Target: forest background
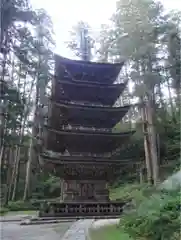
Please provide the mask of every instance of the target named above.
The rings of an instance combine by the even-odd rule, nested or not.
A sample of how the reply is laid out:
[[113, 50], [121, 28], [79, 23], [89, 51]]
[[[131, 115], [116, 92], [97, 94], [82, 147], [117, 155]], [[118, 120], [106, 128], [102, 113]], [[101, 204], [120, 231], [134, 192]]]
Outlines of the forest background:
[[[123, 59], [127, 59], [120, 76], [120, 80], [129, 80], [129, 86], [119, 100], [117, 104], [126, 104], [135, 103], [122, 122], [115, 127], [115, 131], [126, 130], [131, 127], [136, 128], [137, 132], [131, 140], [130, 145], [126, 147], [124, 158], [130, 159], [130, 164], [120, 171], [120, 177], [113, 186], [144, 181], [149, 181], [149, 171], [145, 162], [145, 153], [143, 124], [144, 120], [140, 115], [140, 104], [151, 101], [153, 110], [152, 114], [155, 132], [154, 150], [158, 160], [153, 164], [160, 174], [156, 176], [158, 181], [164, 179], [180, 165], [180, 72], [180, 29], [181, 13], [176, 11], [165, 12], [162, 4], [157, 1], [149, 0], [121, 0], [117, 2], [116, 10], [113, 14], [109, 25], [102, 25], [98, 36], [93, 36], [90, 30], [90, 38], [93, 43], [92, 50], [93, 57], [98, 61], [118, 62]], [[48, 88], [53, 75], [53, 58], [55, 46], [53, 25], [50, 17], [44, 9], [33, 9], [28, 1], [11, 0], [7, 1], [3, 0], [1, 7], [2, 20], [1, 24], [0, 55], [1, 74], [0, 117], [1, 144], [0, 155], [1, 179], [1, 198], [3, 202], [14, 208], [26, 200], [31, 200], [55, 198], [60, 196], [60, 179], [42, 170], [39, 165], [37, 158], [37, 113], [41, 103], [41, 90], [46, 88], [48, 97], [49, 92]], [[80, 22], [75, 25], [70, 35], [70, 41], [66, 44], [76, 55], [80, 53], [79, 44], [79, 32], [82, 26], [90, 28], [88, 23]], [[124, 156], [120, 154], [120, 160]]]

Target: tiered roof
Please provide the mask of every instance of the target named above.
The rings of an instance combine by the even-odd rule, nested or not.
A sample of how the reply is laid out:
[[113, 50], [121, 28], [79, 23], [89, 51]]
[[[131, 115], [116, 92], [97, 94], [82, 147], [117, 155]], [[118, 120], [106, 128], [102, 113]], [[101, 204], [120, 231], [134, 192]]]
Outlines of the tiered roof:
[[116, 107], [114, 108], [110, 107], [106, 107], [94, 106], [77, 104], [68, 102], [69, 103], [66, 103], [62, 101], [61, 103], [54, 102], [51, 106], [51, 112], [49, 122], [50, 126], [54, 126], [54, 129], [59, 130], [60, 130], [63, 123], [65, 126], [69, 124], [72, 126], [77, 126], [92, 127], [102, 129], [100, 128], [107, 129], [112, 129], [128, 111], [130, 107], [129, 105], [121, 107]]
[[123, 64], [97, 63], [71, 60], [55, 55], [55, 77], [53, 81], [52, 88], [51, 104], [49, 106], [49, 114], [48, 123], [46, 127], [44, 142], [46, 149], [52, 151], [64, 154], [66, 151], [70, 155], [53, 158], [49, 156], [44, 156], [46, 165], [55, 170], [55, 165], [57, 174], [65, 178], [72, 179], [78, 178], [87, 179], [97, 176], [100, 179], [108, 179], [116, 175], [115, 173], [120, 171], [120, 165], [124, 163], [113, 158], [102, 157], [106, 154], [109, 155], [128, 141], [130, 136], [135, 132], [131, 131], [120, 133], [113, 133], [112, 128], [122, 119], [129, 109], [130, 106], [116, 107], [112, 107], [115, 102], [126, 86], [126, 83], [117, 84], [113, 84], [119, 73]]
[[64, 80], [72, 82], [71, 81], [73, 80], [78, 81], [82, 81], [99, 84], [112, 84], [115, 80], [117, 78], [122, 66], [123, 66], [124, 62], [120, 63], [113, 64], [109, 63], [100, 63], [90, 62], [78, 60], [72, 60], [56, 55], [55, 56], [55, 77], [59, 80]]
[[113, 151], [117, 148], [118, 148], [128, 140], [130, 136], [133, 132], [129, 131], [130, 132], [114, 133], [110, 133], [101, 131], [99, 132], [87, 130], [74, 129], [70, 129], [58, 131], [50, 128], [51, 127], [47, 127], [48, 131], [51, 135], [51, 136], [47, 137], [47, 146], [48, 150], [52, 150], [56, 152], [65, 152], [67, 149], [70, 154], [80, 153], [94, 153], [92, 154], [108, 153]]
[[126, 85], [125, 83], [108, 85], [110, 84], [107, 84], [97, 83], [78, 81], [68, 81], [66, 82], [57, 80], [57, 77], [55, 78], [56, 82], [56, 86], [55, 91], [51, 99], [58, 103], [59, 102], [63, 101], [78, 102], [90, 103], [95, 104], [111, 106], [115, 103], [115, 99], [117, 99], [123, 91]]

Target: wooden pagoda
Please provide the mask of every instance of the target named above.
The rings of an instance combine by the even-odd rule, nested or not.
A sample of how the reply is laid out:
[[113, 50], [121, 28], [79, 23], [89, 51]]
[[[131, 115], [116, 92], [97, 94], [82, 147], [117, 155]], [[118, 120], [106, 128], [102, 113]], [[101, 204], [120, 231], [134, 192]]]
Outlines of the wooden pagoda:
[[126, 164], [127, 160], [121, 160], [116, 158], [114, 153], [121, 148], [122, 145], [129, 141], [130, 135], [134, 133], [133, 131], [118, 133], [113, 133], [112, 129], [124, 116], [128, 111], [130, 106], [116, 107], [112, 107], [126, 86], [126, 83], [114, 84], [123, 64], [96, 63], [77, 60], [70, 60], [57, 55], [55, 57], [55, 76], [52, 82], [52, 92], [50, 102], [48, 108], [48, 119], [46, 125], [44, 126], [43, 139], [44, 152], [41, 156], [44, 168], [63, 179], [63, 203], [55, 203], [48, 207], [46, 205], [40, 213], [41, 216], [90, 216], [98, 216], [103, 215], [108, 216], [119, 215], [122, 209], [124, 203], [110, 201], [107, 186], [108, 183], [116, 179], [120, 173], [121, 166]]

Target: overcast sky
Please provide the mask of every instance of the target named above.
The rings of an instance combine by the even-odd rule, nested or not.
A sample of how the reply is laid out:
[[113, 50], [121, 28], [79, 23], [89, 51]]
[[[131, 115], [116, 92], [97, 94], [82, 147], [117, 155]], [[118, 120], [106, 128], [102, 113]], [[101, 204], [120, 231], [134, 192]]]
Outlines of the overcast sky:
[[[52, 19], [54, 25], [54, 29], [56, 37], [56, 52], [66, 57], [71, 57], [71, 52], [65, 47], [67, 46], [63, 43], [69, 39], [69, 31], [71, 30], [72, 26], [76, 24], [80, 20], [87, 21], [90, 25], [93, 31], [100, 31], [100, 25], [109, 21], [109, 19], [114, 11], [115, 10], [116, 0], [30, 0], [32, 4], [35, 8], [44, 8], [48, 12]], [[162, 0], [163, 3], [166, 9], [181, 9], [181, 0]]]

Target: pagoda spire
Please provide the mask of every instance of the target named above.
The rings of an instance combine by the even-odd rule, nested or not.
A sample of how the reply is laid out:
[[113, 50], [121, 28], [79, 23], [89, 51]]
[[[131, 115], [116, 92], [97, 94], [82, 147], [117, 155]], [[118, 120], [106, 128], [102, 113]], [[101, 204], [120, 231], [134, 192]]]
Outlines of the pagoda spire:
[[81, 60], [86, 61], [91, 61], [91, 54], [92, 44], [92, 40], [89, 34], [89, 29], [88, 25], [83, 22], [81, 22], [80, 33], [80, 52]]

